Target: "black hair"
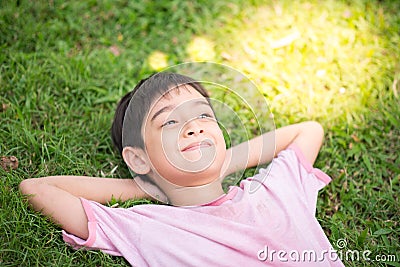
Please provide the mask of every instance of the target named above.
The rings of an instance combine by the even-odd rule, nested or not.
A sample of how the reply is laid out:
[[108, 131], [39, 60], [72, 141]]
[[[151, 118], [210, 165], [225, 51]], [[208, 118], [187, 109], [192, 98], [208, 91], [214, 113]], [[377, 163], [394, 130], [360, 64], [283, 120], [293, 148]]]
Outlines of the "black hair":
[[124, 122], [125, 113], [127, 109], [131, 99], [134, 93], [147, 79], [151, 77], [152, 76], [150, 76], [146, 78], [139, 81], [139, 82], [132, 91], [128, 92], [127, 94], [122, 97], [117, 106], [112, 124], [111, 129], [111, 137], [113, 146], [116, 148], [121, 156], [123, 148], [122, 140], [123, 120]]

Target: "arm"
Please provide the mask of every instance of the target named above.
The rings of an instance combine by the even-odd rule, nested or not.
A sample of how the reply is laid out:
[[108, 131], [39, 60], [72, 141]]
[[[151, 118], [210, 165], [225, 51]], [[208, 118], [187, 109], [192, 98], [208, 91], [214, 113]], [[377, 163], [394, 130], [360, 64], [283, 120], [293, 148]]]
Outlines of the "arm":
[[56, 176], [49, 177], [29, 179], [22, 181], [20, 185], [20, 189], [23, 194], [28, 195], [29, 202], [35, 210], [39, 211], [48, 217], [68, 232], [84, 239], [88, 238], [87, 218], [79, 198], [82, 197], [102, 203], [108, 202], [113, 196], [122, 200], [127, 200], [133, 198], [141, 198], [146, 196], [143, 192], [132, 179], [120, 179], [100, 178], [77, 176]]
[[[322, 143], [324, 132], [322, 127], [318, 122], [312, 121], [308, 121], [300, 123], [287, 126], [271, 131], [235, 146], [227, 150], [227, 154], [222, 172], [221, 179], [234, 172], [269, 162], [281, 151], [285, 149], [291, 144], [295, 144], [303, 153], [308, 161], [313, 164], [318, 154]], [[137, 188], [143, 196], [148, 198], [150, 197], [137, 186]], [[163, 195], [161, 191], [159, 195]]]
[[[113, 196], [122, 200], [122, 201], [134, 198], [150, 198], [132, 179], [122, 179], [100, 178], [77, 176], [56, 176], [42, 178], [28, 179], [21, 182], [20, 189], [23, 194], [29, 195], [28, 200], [35, 210], [39, 211], [50, 218], [68, 232], [84, 239], [88, 238], [87, 218], [79, 198], [81, 197], [101, 203], [107, 203]], [[301, 150], [310, 163], [314, 163], [322, 143], [323, 134], [323, 130], [320, 124], [312, 121], [295, 124], [280, 128], [274, 131], [269, 132], [238, 145], [228, 150], [226, 163], [229, 163], [224, 176], [242, 169], [255, 166], [269, 162], [281, 151], [291, 144], [296, 144]]]
[[245, 168], [252, 167], [269, 162], [281, 151], [287, 148], [290, 144], [294, 144], [299, 147], [309, 162], [313, 164], [321, 147], [324, 133], [322, 126], [318, 123], [314, 121], [309, 121], [287, 126], [266, 133], [229, 149], [227, 158], [228, 166], [224, 176]]

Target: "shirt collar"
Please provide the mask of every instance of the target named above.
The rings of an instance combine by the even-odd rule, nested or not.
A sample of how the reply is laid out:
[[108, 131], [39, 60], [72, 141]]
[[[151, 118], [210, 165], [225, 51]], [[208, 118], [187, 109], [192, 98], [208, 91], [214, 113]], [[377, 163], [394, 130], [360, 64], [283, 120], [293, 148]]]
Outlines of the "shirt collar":
[[238, 187], [234, 186], [236, 187], [231, 187], [227, 194], [222, 195], [216, 199], [208, 203], [201, 205], [202, 206], [219, 206], [226, 202], [226, 201], [231, 200], [236, 196], [238, 189]]

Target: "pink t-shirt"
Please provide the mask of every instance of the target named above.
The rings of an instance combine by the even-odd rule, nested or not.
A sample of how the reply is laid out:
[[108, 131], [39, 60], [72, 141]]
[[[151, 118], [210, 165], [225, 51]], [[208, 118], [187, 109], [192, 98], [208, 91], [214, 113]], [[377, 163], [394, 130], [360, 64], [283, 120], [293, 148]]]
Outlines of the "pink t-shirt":
[[231, 187], [227, 194], [206, 205], [193, 207], [178, 207], [163, 205], [138, 205], [127, 209], [107, 207], [95, 202], [81, 199], [88, 219], [89, 236], [86, 241], [63, 231], [64, 240], [75, 248], [99, 249], [112, 255], [123, 256], [132, 266], [344, 266], [334, 251], [315, 216], [318, 191], [332, 180], [320, 170], [312, 167], [298, 148], [292, 145], [278, 155], [266, 169], [261, 169], [258, 174], [241, 182], [239, 187]]

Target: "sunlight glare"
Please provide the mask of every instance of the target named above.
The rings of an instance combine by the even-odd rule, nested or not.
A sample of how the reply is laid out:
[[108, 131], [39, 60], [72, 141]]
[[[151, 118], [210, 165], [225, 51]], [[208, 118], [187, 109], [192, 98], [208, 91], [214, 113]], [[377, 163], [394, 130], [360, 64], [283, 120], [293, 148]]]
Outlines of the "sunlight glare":
[[168, 58], [166, 54], [160, 51], [154, 51], [149, 55], [148, 60], [148, 62], [151, 68], [154, 70], [158, 71], [167, 67], [168, 65]]
[[187, 48], [187, 51], [191, 61], [210, 61], [214, 60], [215, 56], [215, 52], [214, 50], [215, 44], [211, 41], [205, 37], [195, 37], [189, 44]]

